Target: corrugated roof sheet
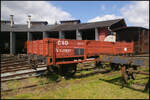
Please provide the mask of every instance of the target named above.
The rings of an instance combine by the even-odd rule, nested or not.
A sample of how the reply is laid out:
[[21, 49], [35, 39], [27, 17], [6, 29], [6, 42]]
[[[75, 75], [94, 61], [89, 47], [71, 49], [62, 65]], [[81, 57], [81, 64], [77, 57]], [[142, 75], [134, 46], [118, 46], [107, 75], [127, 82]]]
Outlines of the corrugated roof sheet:
[[50, 27], [52, 26], [50, 25], [43, 25], [33, 26], [32, 25], [30, 29], [28, 29], [27, 25], [23, 25], [19, 24], [13, 26], [13, 28], [9, 27], [11, 26], [7, 24], [3, 24], [2, 26], [1, 24], [1, 31], [4, 32], [2, 31], [7, 32], [11, 31], [14, 32], [41, 32], [45, 31]]
[[109, 26], [109, 27], [114, 24], [120, 22], [121, 20], [125, 20], [123, 19], [118, 19], [114, 20], [102, 21], [97, 22], [85, 23], [78, 24], [74, 24], [70, 25], [71, 24], [66, 24], [50, 25], [45, 25], [31, 26], [31, 27], [29, 30], [27, 26], [28, 25], [14, 24], [14, 27], [12, 28], [11, 29], [10, 25], [4, 24], [2, 25], [1, 23], [1, 31], [4, 32], [14, 31], [15, 32], [36, 32], [51, 31], [59, 31], [63, 30], [61, 31], [66, 30], [66, 31], [69, 30], [84, 29], [88, 29], [98, 27], [105, 27]]

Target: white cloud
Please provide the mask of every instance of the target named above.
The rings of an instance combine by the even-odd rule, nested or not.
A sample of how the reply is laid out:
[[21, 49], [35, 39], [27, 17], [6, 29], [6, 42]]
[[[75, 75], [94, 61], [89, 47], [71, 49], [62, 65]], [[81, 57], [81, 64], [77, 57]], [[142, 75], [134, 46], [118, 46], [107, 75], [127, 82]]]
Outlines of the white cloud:
[[[98, 16], [94, 18], [89, 20], [88, 22], [102, 21], [115, 19], [122, 18], [126, 19], [132, 26], [137, 26], [149, 28], [149, 2], [147, 1], [137, 1], [135, 2], [134, 2], [130, 4], [123, 6], [120, 10], [121, 14], [122, 14], [121, 16], [117, 16], [114, 14], [109, 14], [101, 16]], [[117, 9], [115, 5], [113, 8], [114, 9], [116, 8]]]
[[124, 17], [113, 15], [115, 14], [107, 14], [109, 15], [99, 16], [98, 16], [94, 18], [89, 20], [88, 22], [91, 22], [102, 21], [110, 20], [122, 18]]
[[74, 19], [68, 12], [61, 10], [61, 9], [54, 6], [52, 4], [45, 1], [2, 1], [1, 4], [1, 19], [4, 20], [9, 20], [9, 15], [14, 15], [14, 19], [15, 23], [25, 24], [27, 21], [27, 16], [30, 15], [31, 15], [31, 20], [34, 21], [48, 21], [49, 24], [52, 24], [56, 22], [54, 21], [67, 20]]
[[146, 27], [148, 28], [149, 26], [149, 1], [137, 1], [129, 5], [124, 6], [121, 10], [120, 10], [124, 18], [125, 18], [133, 25], [137, 26]]

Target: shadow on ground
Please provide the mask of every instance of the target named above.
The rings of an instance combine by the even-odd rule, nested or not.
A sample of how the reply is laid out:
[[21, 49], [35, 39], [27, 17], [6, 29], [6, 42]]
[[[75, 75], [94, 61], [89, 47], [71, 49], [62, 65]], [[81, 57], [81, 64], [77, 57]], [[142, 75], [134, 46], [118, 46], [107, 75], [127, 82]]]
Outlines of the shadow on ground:
[[[137, 89], [130, 86], [131, 85], [124, 84], [122, 77], [116, 77], [118, 78], [114, 78], [109, 80], [103, 79], [99, 79], [99, 80], [110, 83], [112, 84], [121, 86], [122, 89], [125, 87], [130, 89], [142, 92], [147, 92], [141, 89]], [[134, 85], [134, 84], [133, 83], [133, 85]]]
[[[85, 74], [70, 76], [64, 76], [66, 80], [73, 79], [85, 78], [91, 76], [96, 75], [100, 73], [102, 74], [106, 74], [106, 75], [110, 73], [112, 71], [110, 70], [100, 69], [96, 67], [91, 67], [93, 68], [89, 68], [77, 70], [77, 73], [81, 73], [80, 72], [85, 70], [88, 71], [92, 70], [92, 72]], [[113, 84], [121, 86], [121, 88], [125, 88], [123, 87], [129, 88], [133, 90], [139, 91], [142, 92], [146, 92], [144, 91], [143, 90], [134, 88], [129, 85], [124, 84], [122, 77], [121, 76], [116, 78], [111, 79], [107, 80], [109, 79], [105, 80], [107, 79], [102, 79], [100, 78], [99, 80], [107, 82]], [[39, 77], [44, 77], [48, 78], [48, 80], [56, 82], [60, 82], [61, 80], [61, 76], [57, 74], [48, 73]]]

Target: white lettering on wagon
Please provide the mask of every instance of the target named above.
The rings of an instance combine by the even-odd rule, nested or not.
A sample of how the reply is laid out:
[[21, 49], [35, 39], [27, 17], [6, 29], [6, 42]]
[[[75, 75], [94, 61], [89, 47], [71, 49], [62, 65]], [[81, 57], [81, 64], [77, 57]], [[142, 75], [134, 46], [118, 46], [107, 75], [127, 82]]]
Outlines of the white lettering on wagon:
[[67, 41], [61, 40], [63, 41], [59, 40], [57, 44], [59, 45], [66, 46], [70, 43]]
[[78, 42], [77, 45], [84, 45], [84, 43], [82, 42]]
[[57, 49], [56, 47], [56, 52], [60, 52], [67, 53], [71, 52], [71, 49]]

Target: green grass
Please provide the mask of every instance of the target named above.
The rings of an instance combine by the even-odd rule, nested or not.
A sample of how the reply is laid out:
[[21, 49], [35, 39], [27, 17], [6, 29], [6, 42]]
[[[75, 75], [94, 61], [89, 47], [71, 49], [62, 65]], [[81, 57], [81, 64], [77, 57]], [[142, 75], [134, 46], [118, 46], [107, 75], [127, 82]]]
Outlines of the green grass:
[[138, 69], [142, 71], [149, 72], [149, 67], [139, 67]]
[[23, 80], [15, 80], [6, 82], [8, 89], [14, 89], [15, 90], [19, 88], [19, 87], [23, 87], [29, 85], [27, 84], [32, 85], [38, 84], [36, 85], [41, 85], [45, 83], [51, 83], [56, 81], [59, 77], [58, 75], [50, 75], [48, 76], [49, 75], [42, 77], [34, 77], [26, 79], [22, 81]]
[[[14, 97], [13, 99], [21, 99], [19, 98], [23, 99], [27, 99], [33, 96], [35, 94], [31, 93], [27, 93], [25, 94], [21, 94]], [[8, 99], [12, 99], [12, 97], [8, 97]]]
[[136, 76], [136, 80], [133, 81], [133, 83], [142, 84], [144, 84], [148, 81], [149, 77], [150, 76], [146, 75], [137, 74]]
[[[99, 74], [97, 75], [91, 76], [79, 79], [76, 79], [64, 80], [59, 83], [57, 83], [53, 86], [45, 85], [39, 87], [31, 91], [22, 92], [15, 94], [17, 95], [11, 95], [3, 98], [21, 99], [69, 99], [73, 98], [78, 99], [97, 99], [95, 98], [102, 99], [120, 99], [124, 98], [129, 99], [148, 99], [150, 94], [139, 91], [136, 91], [136, 90], [124, 87], [125, 88], [121, 88], [121, 87], [122, 86], [113, 84], [114, 83], [120, 82], [122, 80], [114, 80], [114, 82], [110, 80], [121, 78], [119, 74], [109, 75], [109, 76], [101, 74]], [[54, 87], [55, 87], [55, 89], [51, 88]], [[86, 73], [87, 71], [83, 72]], [[106, 82], [109, 81], [111, 82]], [[115, 73], [114, 71], [113, 73]], [[46, 87], [46, 91], [45, 89]], [[107, 81], [104, 81], [105, 80]]]
[[[73, 99], [71, 98], [78, 99], [147, 99], [149, 98], [149, 94], [146, 92], [142, 92], [142, 90], [134, 88], [132, 86], [133, 83], [142, 84], [146, 84], [146, 83], [148, 80], [148, 76], [146, 75], [137, 74], [136, 76], [136, 80], [130, 80], [129, 83], [129, 87], [126, 87], [122, 88], [122, 79], [120, 73], [120, 71], [112, 71], [108, 74], [100, 74], [92, 75], [87, 77], [81, 78], [72, 78], [67, 80], [63, 79], [62, 80], [61, 82], [57, 83], [56, 80], [60, 77], [57, 75], [53, 75], [41, 77], [36, 77], [30, 78], [25, 81], [16, 81], [8, 82], [7, 84], [9, 88], [11, 88], [15, 89], [15, 90], [13, 94], [9, 93], [9, 95], [2, 93], [2, 98], [7, 99]], [[23, 90], [20, 91], [16, 90], [16, 88], [20, 86], [30, 85], [32, 84], [38, 84], [38, 85], [35, 89]], [[77, 76], [89, 74], [93, 72], [93, 70], [87, 70], [89, 71], [83, 70], [79, 72], [74, 75]], [[150, 69], [144, 68], [139, 68], [144, 71], [148, 71]], [[50, 83], [45, 85], [44, 83]]]

